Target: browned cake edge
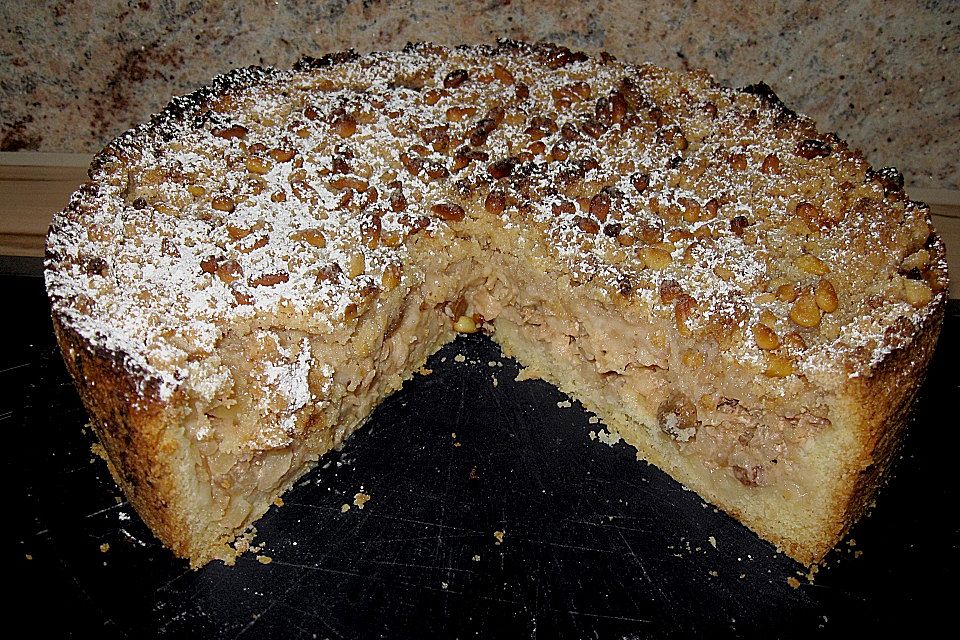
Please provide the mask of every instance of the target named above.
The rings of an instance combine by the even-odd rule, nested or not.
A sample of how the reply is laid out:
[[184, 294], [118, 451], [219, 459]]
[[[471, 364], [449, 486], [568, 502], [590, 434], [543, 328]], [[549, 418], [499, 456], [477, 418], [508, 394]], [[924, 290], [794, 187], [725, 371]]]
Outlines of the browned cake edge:
[[91, 424], [107, 455], [108, 469], [130, 503], [159, 539], [179, 556], [191, 558], [195, 567], [211, 558], [227, 559], [230, 550], [224, 543], [222, 551], [196, 546], [199, 536], [193, 532], [186, 509], [185, 491], [177, 483], [183, 479], [177, 467], [185, 453], [175, 436], [180, 416], [170, 410], [172, 405], [159, 399], [148, 378], [138, 377], [121, 355], [102, 348], [92, 347], [55, 313], [53, 319], [54, 330], [68, 370], [91, 419]]

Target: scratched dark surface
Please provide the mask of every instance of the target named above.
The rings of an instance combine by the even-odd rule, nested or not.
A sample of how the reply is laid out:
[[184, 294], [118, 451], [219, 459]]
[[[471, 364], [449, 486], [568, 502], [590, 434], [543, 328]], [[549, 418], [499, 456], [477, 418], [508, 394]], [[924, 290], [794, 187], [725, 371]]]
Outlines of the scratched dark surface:
[[[830, 557], [813, 584], [787, 585], [801, 568], [652, 467], [636, 461], [632, 448], [590, 440], [590, 415], [544, 382], [514, 382], [517, 365], [478, 335], [450, 344], [432, 359], [433, 374], [413, 380], [378, 409], [368, 425], [285, 496], [257, 525], [267, 565], [248, 552], [231, 568], [217, 562], [195, 572], [160, 546], [123, 499], [100, 461], [91, 454], [84, 413], [54, 345], [40, 279], [0, 276], [8, 321], [8, 347], [0, 353], [0, 424], [5, 438], [4, 471], [15, 490], [4, 519], [14, 538], [3, 545], [6, 583], [17, 588], [2, 600], [8, 619], [29, 621], [32, 636], [263, 638], [446, 637], [628, 638], [704, 636], [806, 636], [937, 621], [953, 597], [960, 533], [954, 509], [958, 496], [953, 452], [959, 443], [955, 410], [958, 384], [956, 353], [960, 307], [953, 302], [931, 375], [914, 412], [914, 425], [892, 481], [879, 497], [875, 510]], [[340, 510], [361, 488], [372, 497], [364, 509]], [[506, 532], [500, 545], [493, 532]]]

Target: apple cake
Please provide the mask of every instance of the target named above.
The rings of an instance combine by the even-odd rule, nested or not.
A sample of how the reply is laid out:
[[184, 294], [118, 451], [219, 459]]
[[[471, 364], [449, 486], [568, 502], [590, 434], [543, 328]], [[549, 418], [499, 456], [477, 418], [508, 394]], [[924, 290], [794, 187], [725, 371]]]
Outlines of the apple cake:
[[460, 332], [484, 331], [532, 372], [579, 400], [648, 460], [803, 564], [817, 563], [863, 513], [899, 448], [907, 412], [935, 347], [948, 294], [944, 250], [925, 205], [909, 200], [895, 168], [872, 169], [862, 154], [786, 107], [764, 83], [737, 90], [719, 85], [705, 72], [678, 72], [578, 53], [559, 46], [502, 41], [493, 46], [409, 45], [404, 51], [305, 58], [290, 70], [244, 68], [217, 78], [207, 88], [174, 100], [149, 122], [121, 135], [94, 158], [87, 182], [54, 219], [47, 239], [46, 282], [58, 342], [119, 486], [160, 540], [195, 566], [235, 557], [239, 541], [278, 496], [362, 424], [375, 406]]

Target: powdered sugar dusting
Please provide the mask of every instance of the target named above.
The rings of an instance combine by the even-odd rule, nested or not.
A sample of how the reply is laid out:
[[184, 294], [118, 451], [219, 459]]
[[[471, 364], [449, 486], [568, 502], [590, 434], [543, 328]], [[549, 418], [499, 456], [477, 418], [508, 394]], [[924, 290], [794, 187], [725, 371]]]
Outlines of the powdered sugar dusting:
[[[160, 398], [167, 399], [235, 326], [287, 326], [322, 334], [351, 319], [403, 274], [412, 244], [425, 235], [459, 233], [457, 209], [435, 210], [437, 204], [457, 205], [468, 219], [518, 230], [519, 251], [535, 249], [560, 261], [577, 284], [589, 285], [716, 338], [728, 359], [762, 371], [770, 355], [756, 345], [750, 330], [763, 321], [784, 342], [779, 351], [806, 374], [846, 366], [848, 375], [861, 375], [897, 344], [886, 330], [901, 319], [915, 327], [944, 296], [945, 267], [925, 209], [908, 201], [858, 155], [764, 95], [722, 88], [703, 73], [682, 74], [571, 54], [555, 48], [507, 44], [497, 48], [444, 49], [423, 44], [401, 52], [341, 57], [289, 71], [245, 69], [215, 81], [210, 89], [176, 101], [151, 123], [124, 135], [103, 153], [93, 170], [94, 186], [80, 191], [52, 224], [46, 281], [56, 314], [91, 344], [108, 350], [156, 384]], [[840, 299], [836, 310], [820, 312], [818, 325], [797, 327], [783, 285], [809, 293], [827, 279]], [[265, 372], [295, 410], [311, 401], [306, 383], [310, 351], [304, 345], [294, 360]], [[923, 288], [907, 281], [933, 283], [932, 304], [906, 304], [904, 292]], [[191, 382], [204, 397], [224, 383], [213, 368], [206, 382]], [[902, 263], [920, 250], [929, 251], [928, 261], [909, 271]]]

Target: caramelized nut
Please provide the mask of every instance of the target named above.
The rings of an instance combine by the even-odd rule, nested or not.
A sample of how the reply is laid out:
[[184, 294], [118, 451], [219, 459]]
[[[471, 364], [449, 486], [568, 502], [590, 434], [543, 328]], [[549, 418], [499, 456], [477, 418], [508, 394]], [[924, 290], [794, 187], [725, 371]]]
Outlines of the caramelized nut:
[[465, 217], [465, 213], [462, 207], [458, 205], [450, 203], [439, 203], [431, 206], [431, 211], [438, 217], [446, 221], [462, 221]]
[[761, 172], [765, 174], [781, 174], [781, 169], [779, 159], [777, 155], [771, 153], [766, 156], [763, 161], [761, 167]]
[[764, 372], [767, 377], [782, 378], [787, 377], [795, 372], [795, 364], [793, 358], [787, 356], [774, 353], [767, 353], [767, 366]]
[[821, 140], [815, 139], [807, 139], [798, 143], [795, 150], [795, 154], [806, 159], [822, 158], [831, 154], [832, 150], [830, 146]]
[[399, 285], [401, 280], [401, 271], [400, 266], [392, 263], [385, 266], [381, 279], [381, 284], [385, 291], [391, 291]]
[[645, 173], [636, 173], [631, 178], [631, 182], [638, 193], [643, 193], [648, 188], [650, 181], [649, 175]]
[[476, 323], [472, 317], [463, 315], [460, 315], [454, 323], [453, 327], [456, 332], [468, 334], [476, 332], [478, 328]]
[[475, 107], [451, 107], [446, 110], [446, 118], [452, 122], [459, 122], [473, 116], [477, 110]]
[[662, 270], [669, 266], [672, 262], [672, 257], [670, 253], [664, 249], [659, 247], [643, 247], [638, 250], [638, 254], [643, 260], [646, 266], [654, 270]]
[[605, 222], [609, 213], [611, 206], [611, 199], [608, 194], [601, 192], [591, 198], [589, 206], [590, 213], [601, 222]]
[[245, 165], [248, 171], [253, 174], [262, 175], [270, 172], [271, 166], [265, 159], [255, 156], [247, 158]]
[[250, 286], [271, 286], [289, 281], [289, 274], [281, 271], [276, 273], [264, 274], [250, 280]]
[[759, 322], [753, 325], [752, 330], [756, 344], [760, 349], [767, 350], [772, 350], [778, 348], [780, 344], [779, 337], [771, 327], [764, 323]]
[[495, 79], [506, 85], [513, 85], [515, 81], [514, 77], [511, 72], [499, 64], [495, 64], [493, 74]]
[[213, 209], [230, 213], [234, 211], [236, 207], [234, 200], [228, 196], [221, 195], [213, 198], [211, 202], [211, 205]]
[[776, 291], [777, 297], [780, 301], [790, 303], [794, 302], [796, 300], [798, 293], [796, 287], [793, 285], [788, 283], [779, 286]]
[[239, 138], [245, 138], [248, 132], [246, 128], [241, 125], [235, 125], [221, 129], [215, 130], [211, 132], [214, 136], [226, 139]]
[[829, 273], [830, 269], [822, 260], [810, 254], [802, 254], [795, 259], [794, 264], [804, 272], [821, 276]]
[[580, 230], [586, 233], [593, 235], [598, 233], [600, 229], [600, 226], [598, 222], [589, 218], [581, 216], [577, 216], [575, 219], [577, 225]]
[[659, 285], [659, 294], [661, 302], [665, 304], [668, 304], [674, 301], [683, 291], [682, 287], [676, 279], [666, 279]]
[[487, 196], [484, 203], [484, 207], [487, 212], [493, 214], [500, 214], [505, 210], [507, 202], [504, 194], [499, 191], [491, 191]]
[[469, 73], [464, 69], [457, 69], [449, 73], [444, 77], [443, 84], [444, 88], [455, 88], [459, 86], [469, 79]]
[[816, 286], [815, 291], [815, 299], [818, 307], [826, 313], [832, 313], [838, 308], [839, 303], [836, 291], [830, 280], [825, 279], [821, 279]]
[[351, 255], [348, 267], [348, 275], [352, 280], [364, 273], [366, 269], [365, 258], [363, 252], [356, 252]]
[[749, 225], [748, 219], [742, 215], [738, 215], [731, 219], [730, 224], [731, 231], [738, 237], [742, 237], [744, 232]]
[[294, 232], [291, 236], [291, 239], [298, 240], [302, 240], [315, 247], [322, 248], [326, 247], [326, 238], [320, 229], [317, 229], [305, 229]]
[[359, 178], [348, 176], [344, 176], [334, 179], [329, 183], [329, 187], [333, 190], [339, 190], [352, 189], [358, 192], [364, 192], [370, 187], [367, 181]]
[[930, 303], [933, 297], [932, 289], [925, 281], [908, 279], [903, 281], [903, 297], [905, 301], [915, 307], [922, 307]]
[[743, 171], [747, 169], [747, 159], [745, 154], [737, 153], [730, 156], [729, 162], [731, 167], [735, 170], [739, 171]]
[[228, 284], [243, 277], [243, 271], [241, 266], [235, 259], [228, 259], [218, 264], [216, 268], [216, 273], [219, 278]]
[[789, 313], [790, 319], [799, 326], [806, 328], [811, 328], [819, 326], [821, 319], [821, 310], [817, 304], [814, 295], [808, 291], [804, 291], [798, 297], [794, 303]]
[[504, 159], [498, 160], [488, 165], [488, 173], [495, 179], [499, 179], [510, 176], [515, 168], [516, 160], [512, 158]]
[[296, 150], [289, 149], [273, 148], [268, 153], [273, 160], [279, 163], [284, 163], [293, 159], [296, 154]]
[[357, 131], [357, 123], [352, 117], [343, 117], [334, 122], [333, 127], [335, 132], [342, 138], [349, 138]]

